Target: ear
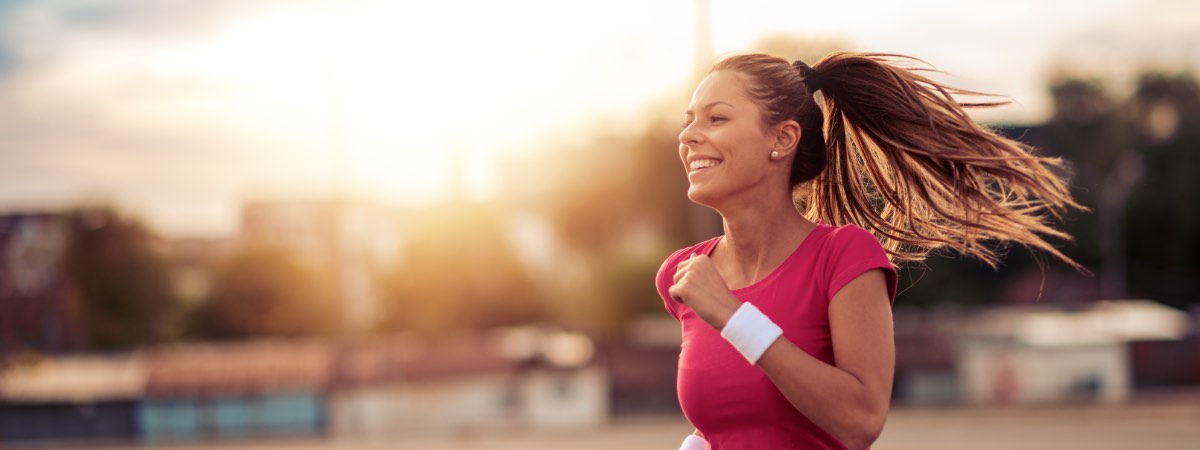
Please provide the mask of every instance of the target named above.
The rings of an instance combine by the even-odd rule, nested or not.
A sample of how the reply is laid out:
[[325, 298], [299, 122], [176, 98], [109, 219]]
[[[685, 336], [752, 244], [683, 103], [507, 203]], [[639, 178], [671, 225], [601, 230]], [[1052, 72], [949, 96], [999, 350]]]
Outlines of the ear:
[[774, 139], [770, 150], [779, 152], [780, 159], [794, 152], [798, 144], [801, 132], [799, 124], [794, 120], [787, 120], [774, 127]]

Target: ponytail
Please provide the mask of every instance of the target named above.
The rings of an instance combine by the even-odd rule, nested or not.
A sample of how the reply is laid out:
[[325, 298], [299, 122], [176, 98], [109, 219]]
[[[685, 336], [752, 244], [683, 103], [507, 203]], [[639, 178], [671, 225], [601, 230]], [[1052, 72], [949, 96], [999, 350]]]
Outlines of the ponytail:
[[[1070, 236], [1052, 226], [1050, 219], [1061, 220], [1067, 209], [1085, 209], [1072, 198], [1061, 172], [1062, 160], [1036, 155], [1033, 149], [973, 122], [965, 108], [998, 106], [1008, 102], [958, 102], [956, 95], [981, 96], [985, 94], [948, 87], [919, 74], [927, 69], [905, 69], [897, 63], [912, 58], [884, 54], [834, 53], [811, 66], [762, 55], [738, 55], [719, 63], [713, 70], [732, 69], [748, 74], [755, 82], [750, 94], [763, 104], [768, 124], [795, 119], [803, 128], [791, 179], [799, 207], [807, 217], [835, 225], [856, 224], [874, 233], [895, 262], [922, 261], [934, 250], [950, 249], [981, 260], [994, 267], [1000, 262], [994, 246], [1010, 241], [1044, 251], [1079, 269], [1083, 268], [1045, 240], [1047, 236], [1069, 240]], [[822, 115], [812, 95], [819, 89], [825, 102]], [[804, 141], [806, 135], [823, 136], [823, 142]], [[789, 81], [782, 81], [781, 63], [790, 73]]]

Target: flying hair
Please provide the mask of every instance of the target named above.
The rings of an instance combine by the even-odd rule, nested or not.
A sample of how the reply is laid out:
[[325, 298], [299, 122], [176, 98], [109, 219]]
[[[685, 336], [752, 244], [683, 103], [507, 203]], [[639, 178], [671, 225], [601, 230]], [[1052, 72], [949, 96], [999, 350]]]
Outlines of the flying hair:
[[[856, 224], [876, 235], [895, 263], [921, 262], [933, 251], [950, 250], [978, 259], [995, 268], [999, 262], [998, 249], [1010, 242], [1048, 253], [1082, 271], [1086, 270], [1046, 240], [1072, 238], [1055, 227], [1069, 209], [1086, 210], [1070, 196], [1062, 159], [1038, 155], [1035, 149], [974, 122], [965, 111], [969, 108], [995, 107], [1009, 102], [997, 96], [951, 87], [924, 76], [929, 66], [905, 67], [922, 61], [903, 55], [841, 52], [828, 55], [811, 66], [764, 54], [738, 54], [719, 61], [712, 71], [730, 70], [744, 76], [750, 94], [762, 108], [764, 121], [768, 126], [795, 119], [802, 129], [790, 179], [797, 206], [808, 218], [835, 225]], [[997, 101], [965, 102], [957, 97], [997, 98]], [[824, 108], [819, 107], [813, 93], [819, 88]]]

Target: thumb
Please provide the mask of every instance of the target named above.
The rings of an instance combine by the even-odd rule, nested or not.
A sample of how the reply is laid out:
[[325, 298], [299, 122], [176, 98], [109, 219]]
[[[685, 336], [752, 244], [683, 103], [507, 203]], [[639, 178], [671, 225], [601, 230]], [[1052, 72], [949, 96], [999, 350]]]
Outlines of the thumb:
[[682, 288], [677, 285], [673, 285], [668, 288], [668, 293], [671, 299], [675, 301], [680, 303], [684, 303]]

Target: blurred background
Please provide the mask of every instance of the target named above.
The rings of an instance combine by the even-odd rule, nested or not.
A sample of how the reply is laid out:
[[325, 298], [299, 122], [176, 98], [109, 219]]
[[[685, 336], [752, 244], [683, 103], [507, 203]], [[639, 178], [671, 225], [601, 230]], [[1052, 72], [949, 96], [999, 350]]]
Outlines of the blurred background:
[[938, 78], [961, 87], [1009, 96], [1011, 105], [975, 114], [977, 120], [1069, 162], [1074, 195], [1092, 211], [1070, 215], [1064, 226], [1076, 239], [1060, 248], [1095, 273], [1091, 276], [1015, 247], [998, 270], [948, 254], [904, 270], [895, 310], [898, 356], [892, 415], [877, 448], [1192, 448], [1200, 433], [1200, 126], [1200, 2], [1182, 0], [815, 2], [698, 0], [576, 2], [520, 1], [495, 2], [79, 0], [0, 0], [0, 444], [7, 447], [202, 448], [674, 448], [691, 429], [679, 411], [674, 388], [680, 333], [654, 289], [653, 276], [670, 251], [720, 233], [720, 217], [688, 202], [675, 139], [692, 89], [715, 59], [735, 51], [763, 51], [811, 62], [834, 50], [889, 52], [913, 55], [946, 72]]

